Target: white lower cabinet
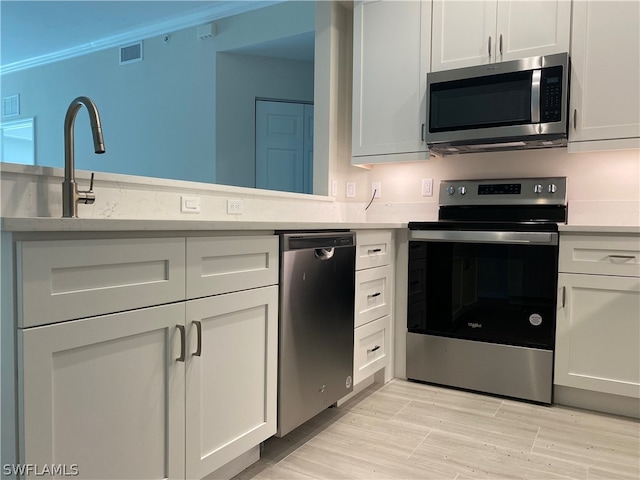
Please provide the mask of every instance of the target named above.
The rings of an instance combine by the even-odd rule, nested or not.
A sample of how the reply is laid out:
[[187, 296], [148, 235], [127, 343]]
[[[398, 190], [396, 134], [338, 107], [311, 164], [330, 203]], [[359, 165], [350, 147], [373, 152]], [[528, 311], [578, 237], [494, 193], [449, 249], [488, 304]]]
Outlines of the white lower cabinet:
[[560, 274], [559, 283], [564, 292], [564, 307], [560, 308], [557, 320], [557, 334], [555, 384], [612, 394], [640, 398], [640, 304], [640, 278], [575, 274]]
[[176, 324], [184, 325], [184, 303], [180, 303], [26, 329], [18, 332], [18, 343], [22, 366], [19, 378], [20, 458], [20, 464], [65, 465], [70, 469], [77, 468], [78, 478], [137, 478], [142, 479], [183, 478], [185, 465], [184, 364], [176, 361], [181, 351], [181, 339]]
[[189, 301], [186, 306], [186, 316], [189, 327], [189, 344], [186, 368], [186, 434], [187, 478], [202, 478], [214, 471], [276, 433], [278, 287], [272, 286]]
[[354, 329], [354, 370], [353, 381], [356, 386], [379, 371], [384, 370], [384, 382], [393, 378], [392, 363], [393, 348], [391, 336], [394, 287], [394, 263], [395, 245], [393, 232], [386, 230], [367, 230], [356, 232], [357, 254], [356, 260]]
[[640, 397], [640, 236], [628, 234], [561, 234], [559, 262], [559, 300], [556, 333], [555, 372], [554, 383], [559, 386], [631, 398], [637, 401]]
[[[19, 299], [18, 317], [27, 328], [17, 328], [18, 413], [18, 460], [20, 464], [63, 465], [78, 478], [201, 479], [253, 449], [276, 432], [278, 269], [277, 236], [252, 236], [150, 240], [138, 239], [122, 239], [17, 243], [16, 258]], [[59, 312], [21, 308], [27, 302], [53, 302], [58, 284], [69, 286], [63, 293], [71, 301], [82, 292], [81, 280], [90, 279], [92, 293], [99, 309], [108, 309], [110, 293], [117, 291], [111, 308], [158, 301], [163, 291], [171, 291], [164, 304], [75, 319], [67, 312], [84, 311], [80, 307]], [[127, 300], [127, 284], [131, 285], [130, 296], [140, 293], [139, 285], [150, 276], [161, 293], [156, 292], [152, 285], [145, 287], [150, 296]], [[138, 259], [122, 245], [135, 246], [143, 260]], [[112, 265], [105, 268], [104, 252], [109, 252]], [[73, 247], [81, 247], [82, 256], [72, 256]], [[93, 278], [108, 271], [106, 278]], [[37, 280], [39, 289], [30, 288]]]

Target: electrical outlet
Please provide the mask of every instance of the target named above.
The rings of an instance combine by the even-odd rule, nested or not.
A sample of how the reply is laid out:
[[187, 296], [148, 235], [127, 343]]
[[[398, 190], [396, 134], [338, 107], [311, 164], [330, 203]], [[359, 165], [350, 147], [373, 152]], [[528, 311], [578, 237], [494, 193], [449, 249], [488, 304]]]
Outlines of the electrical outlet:
[[374, 199], [375, 198], [381, 198], [381, 182], [372, 182], [371, 187], [371, 193]]
[[356, 196], [356, 182], [347, 182], [346, 185], [346, 197], [349, 198], [355, 198]]
[[425, 178], [427, 179], [422, 179], [422, 187], [421, 191], [423, 196], [427, 197], [428, 196], [433, 196], [433, 179], [431, 178]]
[[200, 213], [201, 209], [201, 202], [199, 196], [191, 196], [181, 195], [181, 213]]
[[333, 197], [337, 197], [338, 185], [338, 184], [337, 180], [332, 180], [331, 185], [331, 196]]
[[227, 202], [227, 214], [232, 215], [238, 215], [243, 214], [243, 201], [240, 199], [228, 199]]

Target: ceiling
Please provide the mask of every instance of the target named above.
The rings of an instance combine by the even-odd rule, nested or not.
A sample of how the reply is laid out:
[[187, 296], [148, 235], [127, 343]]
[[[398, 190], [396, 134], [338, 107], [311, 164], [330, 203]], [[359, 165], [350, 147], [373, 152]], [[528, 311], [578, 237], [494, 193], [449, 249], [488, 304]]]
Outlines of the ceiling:
[[[4, 66], [22, 63], [72, 50], [84, 46], [92, 50], [108, 45], [110, 38], [116, 43], [126, 38], [128, 33], [166, 33], [163, 29], [175, 30], [274, 4], [278, 1], [206, 0], [191, 1], [187, 0], [147, 0], [127, 1], [113, 0], [91, 1], [60, 1], [0, 0], [0, 64]], [[243, 49], [239, 53], [273, 56], [284, 58], [313, 60], [313, 34], [295, 37], [291, 39]]]

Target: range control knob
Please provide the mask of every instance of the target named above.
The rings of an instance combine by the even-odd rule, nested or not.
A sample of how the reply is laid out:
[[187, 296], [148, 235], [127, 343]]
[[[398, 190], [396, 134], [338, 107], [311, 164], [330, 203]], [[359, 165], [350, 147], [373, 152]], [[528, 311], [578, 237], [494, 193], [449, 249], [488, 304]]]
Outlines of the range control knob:
[[465, 195], [467, 190], [466, 191], [466, 187], [462, 186], [460, 187], [458, 187], [458, 191], [461, 195]]
[[556, 193], [557, 189], [557, 186], [554, 184], [549, 184], [547, 189], [550, 194]]
[[539, 194], [541, 194], [544, 190], [542, 185], [540, 184], [536, 184], [533, 189], [534, 193]]
[[448, 195], [450, 196], [454, 194], [455, 192], [455, 188], [452, 186], [448, 186], [445, 190], [447, 194]]

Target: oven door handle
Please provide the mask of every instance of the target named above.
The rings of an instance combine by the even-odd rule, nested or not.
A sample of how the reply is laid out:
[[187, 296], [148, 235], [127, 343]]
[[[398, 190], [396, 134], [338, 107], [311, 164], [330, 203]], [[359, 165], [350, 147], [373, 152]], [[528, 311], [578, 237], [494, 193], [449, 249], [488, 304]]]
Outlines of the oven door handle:
[[491, 243], [514, 244], [531, 244], [558, 245], [558, 232], [523, 232], [501, 231], [466, 231], [450, 230], [411, 230], [409, 239], [413, 241], [431, 241], [446, 242], [473, 243]]

